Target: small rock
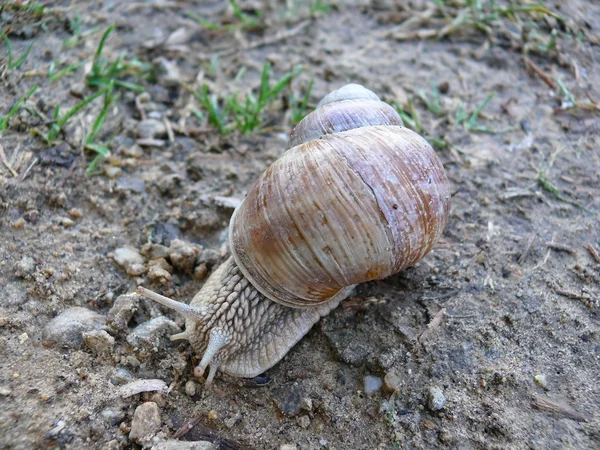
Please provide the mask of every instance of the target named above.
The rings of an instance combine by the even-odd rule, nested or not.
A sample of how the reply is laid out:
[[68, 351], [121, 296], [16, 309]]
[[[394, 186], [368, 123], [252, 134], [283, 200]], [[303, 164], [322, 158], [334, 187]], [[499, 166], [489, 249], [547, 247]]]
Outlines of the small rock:
[[158, 347], [160, 343], [160, 338], [164, 336], [181, 332], [177, 324], [164, 316], [159, 316], [137, 326], [127, 338], [127, 342], [134, 347], [139, 347], [143, 345], [152, 348]]
[[73, 219], [77, 219], [81, 218], [83, 214], [80, 209], [75, 208], [73, 208], [68, 211], [68, 215]]
[[166, 136], [167, 132], [166, 126], [162, 121], [154, 119], [147, 119], [141, 121], [138, 125], [138, 136], [142, 139], [147, 139], [158, 138]]
[[59, 225], [63, 226], [65, 228], [70, 228], [74, 226], [75, 224], [75, 222], [71, 219], [66, 217], [62, 217], [58, 219], [58, 221]]
[[297, 450], [297, 446], [294, 444], [282, 444], [279, 448], [279, 450]]
[[114, 179], [122, 174], [122, 170], [120, 167], [112, 166], [108, 165], [103, 167], [103, 172], [106, 177], [110, 179]]
[[136, 294], [126, 294], [118, 297], [111, 308], [108, 313], [108, 321], [112, 328], [119, 330], [126, 330], [129, 322], [138, 308], [139, 298]]
[[545, 374], [537, 374], [534, 376], [534, 380], [537, 385], [543, 388], [546, 388], [547, 386], [547, 378]]
[[180, 72], [178, 68], [174, 62], [170, 61], [163, 57], [158, 57], [152, 61], [153, 65], [153, 70], [155, 77], [159, 83], [165, 86], [179, 86], [181, 83], [181, 76]]
[[19, 343], [22, 345], [26, 343], [29, 339], [29, 335], [27, 333], [23, 333], [18, 336]]
[[117, 366], [112, 375], [110, 379], [111, 383], [116, 386], [125, 384], [131, 382], [135, 379], [134, 375], [126, 368], [122, 366]]
[[81, 348], [83, 344], [83, 333], [103, 328], [106, 322], [106, 317], [88, 309], [80, 307], [73, 307], [64, 311], [58, 316], [51, 320], [45, 327], [43, 331], [43, 340], [46, 345], [52, 345], [58, 347]]
[[29, 223], [34, 224], [36, 224], [39, 218], [39, 211], [35, 209], [34, 209], [26, 211], [23, 215], [23, 219]]
[[392, 393], [399, 391], [401, 386], [402, 382], [399, 376], [393, 371], [388, 371], [384, 377], [383, 383], [383, 387], [385, 391]]
[[1, 388], [0, 389], [0, 396], [7, 396], [11, 395], [12, 391], [10, 389], [3, 387]]
[[304, 415], [299, 417], [298, 422], [301, 427], [306, 429], [307, 428], [309, 427], [311, 422], [309, 417], [306, 415]]
[[159, 259], [154, 259], [149, 261], [148, 263], [148, 267], [156, 267], [171, 273], [173, 272], [173, 267], [167, 262], [165, 258], [157, 258]]
[[16, 229], [21, 229], [23, 228], [25, 224], [25, 220], [21, 217], [12, 223], [12, 227]]
[[446, 402], [446, 399], [442, 391], [439, 387], [433, 386], [429, 388], [427, 402], [427, 404], [430, 410], [435, 411], [441, 410], [444, 406]]
[[185, 391], [187, 395], [191, 397], [195, 395], [196, 393], [196, 384], [193, 380], [189, 380], [185, 385]]
[[382, 381], [381, 378], [376, 377], [368, 375], [369, 376], [365, 376], [364, 381], [364, 389], [366, 394], [369, 395], [379, 391], [380, 390], [382, 385]]
[[156, 403], [152, 402], [146, 402], [136, 408], [131, 426], [131, 430], [129, 434], [129, 438], [134, 441], [143, 442], [150, 440], [159, 430], [161, 425], [161, 421], [159, 409]]
[[144, 151], [141, 146], [137, 145], [139, 144], [134, 143], [134, 144], [130, 146], [125, 148], [122, 153], [126, 156], [128, 157], [135, 158], [140, 158], [144, 155]]
[[9, 307], [22, 305], [28, 301], [28, 296], [26, 291], [21, 284], [17, 282], [10, 281], [6, 283], [6, 285], [0, 288], [0, 307]]
[[158, 190], [164, 195], [173, 197], [176, 196], [182, 183], [182, 177], [178, 174], [174, 173], [172, 174], [168, 174], [163, 176], [158, 180], [157, 185]]
[[191, 272], [196, 263], [196, 260], [200, 252], [199, 248], [178, 239], [172, 240], [169, 250], [169, 258], [174, 267], [182, 271]]
[[273, 392], [275, 403], [281, 412], [288, 417], [292, 417], [297, 415], [300, 413], [302, 405], [302, 396], [301, 389], [296, 385], [289, 387], [284, 387]]
[[150, 266], [148, 272], [148, 276], [151, 281], [155, 283], [163, 285], [167, 285], [171, 279], [171, 274], [167, 271], [158, 266]]
[[170, 440], [166, 440], [153, 445], [152, 450], [217, 450], [214, 444], [208, 441], [190, 441]]
[[168, 257], [169, 253], [169, 248], [161, 244], [147, 243], [142, 246], [141, 250], [141, 254], [145, 256], [148, 260], [164, 259]]
[[115, 262], [130, 275], [134, 276], [138, 276], [145, 273], [146, 269], [143, 258], [137, 250], [127, 247], [123, 247], [115, 250], [112, 256]]
[[124, 192], [145, 193], [145, 182], [138, 178], [127, 176], [123, 176], [118, 179], [115, 184], [115, 190], [118, 192]]
[[115, 340], [113, 337], [104, 330], [95, 330], [91, 331], [82, 333], [83, 340], [86, 347], [92, 350], [97, 354], [106, 354], [110, 352], [114, 346]]
[[14, 268], [15, 272], [15, 276], [21, 278], [28, 278], [33, 275], [36, 269], [36, 265], [35, 260], [29, 256], [25, 256], [15, 264]]
[[124, 412], [116, 409], [108, 408], [101, 411], [100, 415], [109, 425], [114, 426], [118, 424], [123, 420], [125, 416]]

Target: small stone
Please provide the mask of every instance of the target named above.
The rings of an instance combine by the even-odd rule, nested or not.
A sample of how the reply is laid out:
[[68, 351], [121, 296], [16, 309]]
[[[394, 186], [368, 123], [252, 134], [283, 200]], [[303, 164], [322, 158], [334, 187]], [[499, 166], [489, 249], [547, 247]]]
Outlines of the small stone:
[[159, 259], [154, 259], [149, 261], [147, 265], [149, 266], [147, 267], [156, 267], [171, 273], [173, 272], [173, 267], [167, 262], [165, 258], [157, 258]]
[[180, 72], [178, 68], [174, 62], [170, 61], [163, 57], [158, 57], [152, 61], [153, 65], [153, 71], [156, 78], [159, 83], [165, 86], [179, 86], [181, 83], [181, 76]]
[[143, 345], [152, 348], [157, 348], [160, 343], [160, 338], [172, 334], [180, 333], [181, 331], [175, 322], [172, 321], [164, 316], [159, 316], [137, 326], [127, 338], [127, 342], [134, 347], [139, 347]]
[[183, 181], [180, 175], [176, 173], [164, 175], [160, 178], [157, 183], [157, 188], [163, 195], [172, 197], [176, 196]]
[[123, 176], [117, 179], [115, 185], [115, 190], [118, 192], [122, 192], [145, 193], [145, 182], [139, 178], [128, 176]]
[[380, 390], [382, 385], [382, 381], [381, 378], [376, 377], [368, 375], [369, 376], [365, 376], [364, 381], [364, 389], [366, 394], [369, 395], [379, 391]]
[[394, 371], [388, 371], [384, 377], [383, 383], [383, 387], [385, 391], [392, 393], [399, 391], [402, 383], [400, 378]]
[[136, 143], [131, 146], [126, 148], [123, 152], [124, 155], [133, 158], [140, 158], [144, 155], [144, 151], [141, 146]]
[[433, 386], [429, 388], [427, 402], [427, 404], [430, 410], [435, 411], [441, 410], [444, 406], [446, 402], [446, 399], [442, 391], [439, 387]]
[[211, 420], [216, 420], [218, 416], [217, 412], [214, 410], [210, 410], [208, 414], [208, 419]]
[[23, 333], [18, 336], [19, 343], [22, 345], [26, 343], [29, 339], [29, 335], [27, 333]]
[[100, 412], [100, 416], [111, 426], [115, 426], [119, 423], [124, 419], [125, 415], [122, 411], [115, 409], [111, 408], [107, 408]]
[[141, 250], [141, 254], [145, 256], [147, 259], [151, 260], [164, 259], [168, 257], [169, 253], [169, 248], [163, 245], [151, 243], [147, 243], [142, 246]]
[[15, 264], [14, 268], [15, 272], [15, 276], [21, 278], [28, 278], [33, 275], [36, 269], [36, 265], [35, 260], [29, 256], [25, 256]]
[[311, 422], [309, 417], [306, 415], [304, 415], [299, 417], [298, 422], [301, 427], [306, 429], [307, 428], [309, 427]]
[[547, 378], [545, 374], [537, 374], [534, 376], [534, 380], [536, 384], [540, 387], [545, 388], [547, 387]]
[[114, 179], [118, 177], [122, 173], [122, 169], [120, 167], [112, 166], [104, 166], [103, 168], [103, 172], [106, 177], [110, 179]]
[[58, 223], [65, 228], [70, 228], [74, 226], [75, 224], [75, 223], [72, 219], [64, 217], [62, 217], [58, 219]]
[[112, 256], [115, 262], [130, 275], [134, 276], [138, 276], [144, 273], [146, 269], [143, 258], [137, 250], [127, 247], [123, 247], [115, 250]]
[[139, 302], [139, 297], [135, 294], [125, 294], [127, 295], [122, 295], [117, 298], [108, 313], [108, 321], [112, 328], [119, 330], [123, 330], [127, 329], [127, 325], [137, 310]]
[[147, 119], [141, 121], [138, 125], [138, 136], [142, 139], [147, 139], [158, 138], [166, 136], [167, 132], [166, 126], [162, 121], [154, 119]]
[[14, 222], [12, 224], [13, 228], [17, 229], [21, 229], [23, 228], [25, 224], [25, 220], [21, 217]]
[[10, 389], [3, 387], [1, 388], [0, 389], [0, 396], [7, 396], [11, 395], [12, 391]]
[[80, 209], [75, 208], [73, 208], [68, 211], [68, 215], [73, 219], [77, 219], [81, 218], [83, 214]]
[[97, 354], [105, 354], [109, 353], [112, 349], [115, 343], [115, 339], [109, 334], [104, 330], [92, 330], [94, 331], [84, 332], [82, 335], [84, 343], [86, 347], [92, 350]]
[[131, 382], [135, 379], [134, 375], [126, 368], [122, 366], [117, 366], [115, 370], [113, 371], [113, 375], [111, 376], [110, 381], [113, 385], [117, 386], [118, 385], [122, 385]]
[[217, 450], [214, 444], [208, 441], [191, 441], [169, 440], [158, 442], [152, 446], [152, 450]]
[[123, 398], [127, 398], [141, 393], [148, 392], [157, 392], [159, 393], [166, 392], [167, 388], [166, 384], [163, 380], [157, 379], [143, 379], [130, 382], [120, 387], [117, 394]]
[[26, 211], [23, 215], [23, 219], [29, 223], [34, 224], [36, 224], [39, 218], [39, 211], [35, 209], [34, 209]]
[[148, 276], [151, 281], [155, 283], [163, 285], [167, 285], [171, 279], [171, 274], [167, 271], [158, 266], [151, 266], [148, 271]]
[[28, 301], [27, 291], [19, 282], [13, 281], [9, 281], [2, 287], [0, 287], [0, 307], [10, 307], [22, 305]]
[[64, 311], [58, 316], [53, 319], [44, 327], [43, 334], [43, 340], [45, 345], [51, 345], [58, 347], [81, 348], [83, 344], [83, 333], [103, 328], [106, 322], [106, 317], [85, 308], [79, 307], [73, 307]]
[[296, 445], [294, 444], [282, 444], [279, 448], [279, 450], [296, 450], [298, 449]]
[[196, 384], [194, 381], [190, 380], [185, 384], [185, 391], [187, 395], [191, 397], [195, 395], [196, 393]]
[[191, 272], [196, 263], [196, 260], [200, 252], [199, 248], [178, 239], [175, 239], [171, 241], [169, 249], [169, 258], [174, 267], [182, 271]]
[[302, 405], [302, 400], [301, 389], [295, 385], [290, 387], [284, 387], [273, 392], [273, 396], [276, 405], [285, 416], [292, 417], [297, 415], [300, 413]]
[[157, 404], [153, 402], [146, 402], [136, 408], [131, 426], [131, 430], [129, 434], [129, 438], [134, 441], [141, 442], [147, 442], [159, 431], [161, 424], [160, 412]]

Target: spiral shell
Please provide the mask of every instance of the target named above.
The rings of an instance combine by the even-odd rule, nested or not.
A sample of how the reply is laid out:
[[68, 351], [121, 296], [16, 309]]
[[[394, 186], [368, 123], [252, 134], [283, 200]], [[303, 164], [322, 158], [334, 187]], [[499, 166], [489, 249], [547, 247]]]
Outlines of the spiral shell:
[[364, 87], [351, 84], [331, 93], [292, 132], [289, 149], [262, 174], [232, 217], [230, 227], [230, 244], [236, 263], [255, 288], [272, 300], [291, 307], [303, 307], [322, 304], [337, 295], [346, 295], [349, 287], [365, 281], [384, 278], [414, 264], [430, 251], [445, 227], [450, 207], [449, 186], [442, 164], [428, 143], [416, 133], [404, 127], [396, 111]]

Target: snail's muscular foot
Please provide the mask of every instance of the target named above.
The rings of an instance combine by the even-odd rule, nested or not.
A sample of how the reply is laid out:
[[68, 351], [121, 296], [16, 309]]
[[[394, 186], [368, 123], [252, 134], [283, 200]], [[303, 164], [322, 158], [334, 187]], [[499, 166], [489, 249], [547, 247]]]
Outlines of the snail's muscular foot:
[[137, 288], [139, 293], [181, 313], [186, 319], [186, 328], [184, 332], [171, 337], [172, 340], [187, 339], [196, 353], [204, 355], [193, 373], [197, 376], [203, 376], [207, 367], [210, 367], [206, 382], [210, 384], [218, 370], [234, 376], [243, 377], [255, 377], [276, 364], [310, 329], [320, 318], [336, 307], [347, 292], [318, 307], [295, 309], [280, 305], [268, 299], [258, 292], [242, 274], [233, 259], [229, 258], [211, 276], [189, 305], [172, 300], [142, 288]]

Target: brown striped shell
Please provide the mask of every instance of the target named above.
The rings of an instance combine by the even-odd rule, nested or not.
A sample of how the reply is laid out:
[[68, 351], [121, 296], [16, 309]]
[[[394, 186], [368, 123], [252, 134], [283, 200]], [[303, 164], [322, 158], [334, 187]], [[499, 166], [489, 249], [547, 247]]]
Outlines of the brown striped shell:
[[230, 245], [236, 263], [255, 288], [274, 301], [292, 307], [319, 305], [337, 296], [347, 296], [348, 288], [364, 281], [384, 278], [416, 263], [430, 251], [446, 225], [450, 207], [449, 187], [443, 166], [431, 147], [421, 136], [405, 127], [395, 110], [361, 85], [350, 84], [327, 95], [319, 104], [291, 133], [289, 149], [261, 175], [232, 217], [230, 227]]

